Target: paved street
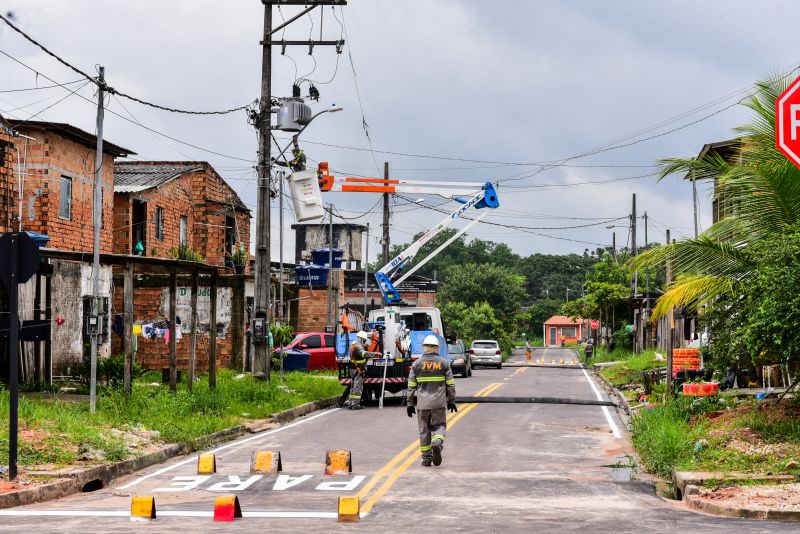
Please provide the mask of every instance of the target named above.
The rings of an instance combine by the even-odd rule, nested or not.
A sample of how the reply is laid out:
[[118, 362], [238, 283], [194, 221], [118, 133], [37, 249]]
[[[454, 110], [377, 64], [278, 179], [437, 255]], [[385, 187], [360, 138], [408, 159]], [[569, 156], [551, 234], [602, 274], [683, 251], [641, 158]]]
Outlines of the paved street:
[[[372, 408], [356, 412], [334, 409], [312, 414], [282, 428], [242, 438], [217, 448], [217, 475], [196, 476], [196, 456], [180, 458], [127, 477], [102, 490], [29, 507], [1, 511], [0, 530], [20, 532], [223, 531], [247, 532], [260, 530], [310, 532], [357, 530], [365, 532], [749, 532], [796, 532], [798, 525], [726, 519], [697, 514], [656, 496], [650, 484], [631, 479], [629, 469], [613, 467], [629, 464], [626, 455], [630, 450], [622, 422], [612, 408], [606, 417], [603, 407], [526, 404], [461, 404], [459, 413], [451, 415], [442, 467], [425, 469], [419, 465], [415, 421], [407, 418], [395, 399], [382, 411]], [[586, 373], [580, 369], [508, 367], [476, 370], [471, 378], [456, 380], [459, 395], [540, 396], [597, 399]], [[284, 462], [281, 476], [251, 476], [248, 469], [251, 452], [258, 449], [280, 450]], [[245, 517], [234, 524], [213, 523], [210, 516], [215, 495], [238, 494]], [[353, 476], [329, 477], [323, 476], [325, 450], [351, 449], [353, 460]], [[159, 517], [148, 524], [128, 522], [131, 495], [155, 495]], [[364, 517], [359, 525], [336, 523], [337, 496], [360, 494]], [[535, 358], [572, 359], [574, 354], [565, 349], [536, 350]], [[622, 431], [621, 438], [614, 437], [614, 426]]]

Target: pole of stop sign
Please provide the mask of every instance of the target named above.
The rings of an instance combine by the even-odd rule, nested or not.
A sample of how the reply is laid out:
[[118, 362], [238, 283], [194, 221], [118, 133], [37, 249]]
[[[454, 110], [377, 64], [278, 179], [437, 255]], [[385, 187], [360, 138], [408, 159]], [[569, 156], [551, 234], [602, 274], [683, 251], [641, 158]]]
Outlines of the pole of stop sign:
[[17, 475], [18, 425], [18, 357], [19, 335], [18, 328], [19, 324], [18, 317], [18, 265], [19, 239], [18, 235], [12, 234], [10, 242], [10, 252], [9, 256], [10, 268], [8, 289], [9, 293], [9, 341], [10, 345], [9, 358], [10, 405], [9, 414], [9, 480], [15, 480]]
[[776, 100], [776, 146], [785, 156], [797, 166], [800, 167], [800, 78], [796, 78]]

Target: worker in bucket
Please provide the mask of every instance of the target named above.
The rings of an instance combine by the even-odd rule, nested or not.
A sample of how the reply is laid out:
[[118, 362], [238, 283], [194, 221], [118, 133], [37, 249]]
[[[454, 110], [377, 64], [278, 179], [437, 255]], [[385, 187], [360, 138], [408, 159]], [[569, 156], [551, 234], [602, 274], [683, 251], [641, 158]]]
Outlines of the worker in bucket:
[[407, 416], [412, 417], [417, 412], [420, 438], [420, 448], [422, 455], [422, 466], [440, 465], [442, 461], [442, 450], [445, 438], [447, 410], [456, 413], [455, 394], [455, 382], [449, 362], [438, 354], [439, 342], [437, 336], [429, 335], [423, 340], [424, 354], [414, 362], [409, 373], [408, 380], [409, 396], [408, 394]]
[[346, 405], [350, 410], [357, 410], [362, 408], [361, 404], [361, 400], [363, 389], [363, 377], [366, 371], [366, 361], [372, 354], [367, 351], [369, 334], [362, 330], [357, 333], [356, 339], [349, 348], [350, 368], [350, 376], [351, 380], [350, 393]]

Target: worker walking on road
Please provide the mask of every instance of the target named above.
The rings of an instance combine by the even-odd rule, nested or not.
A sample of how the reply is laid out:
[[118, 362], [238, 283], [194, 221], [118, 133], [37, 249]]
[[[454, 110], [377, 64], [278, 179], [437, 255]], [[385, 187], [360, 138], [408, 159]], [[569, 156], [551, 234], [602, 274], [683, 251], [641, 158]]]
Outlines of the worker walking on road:
[[525, 349], [526, 355], [526, 359], [527, 363], [530, 363], [532, 358], [532, 347], [529, 340], [526, 340]]
[[593, 355], [594, 349], [593, 343], [591, 339], [592, 338], [589, 338], [584, 348], [585, 360], [587, 364], [589, 363]]
[[350, 410], [357, 410], [362, 408], [361, 401], [363, 390], [363, 376], [366, 370], [366, 362], [368, 358], [372, 353], [367, 352], [367, 346], [369, 335], [364, 331], [358, 331], [356, 339], [349, 348], [350, 370], [350, 376], [351, 380], [350, 393], [346, 405]]
[[408, 398], [407, 414], [410, 418], [417, 413], [423, 466], [440, 465], [442, 461], [442, 450], [445, 438], [447, 410], [457, 412], [455, 401], [455, 382], [449, 362], [438, 354], [439, 340], [435, 335], [428, 335], [423, 342], [424, 354], [414, 362], [409, 373], [408, 380], [409, 393]]

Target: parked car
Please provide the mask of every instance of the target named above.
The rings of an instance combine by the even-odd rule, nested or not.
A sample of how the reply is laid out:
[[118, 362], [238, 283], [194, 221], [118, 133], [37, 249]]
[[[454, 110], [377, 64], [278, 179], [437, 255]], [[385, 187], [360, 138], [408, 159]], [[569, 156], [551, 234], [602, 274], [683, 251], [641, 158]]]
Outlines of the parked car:
[[298, 332], [290, 343], [283, 347], [274, 348], [276, 352], [281, 350], [296, 349], [310, 354], [308, 366], [308, 371], [319, 370], [337, 370], [337, 363], [335, 353], [335, 338], [334, 334], [319, 332]]
[[451, 363], [451, 367], [453, 374], [461, 374], [462, 377], [468, 377], [472, 375], [472, 368], [470, 355], [467, 352], [464, 343], [460, 340], [458, 340], [448, 345], [448, 351]]
[[470, 357], [472, 367], [481, 366], [493, 366], [497, 368], [502, 368], [502, 352], [497, 341], [493, 340], [474, 340], [470, 348], [467, 352]]

